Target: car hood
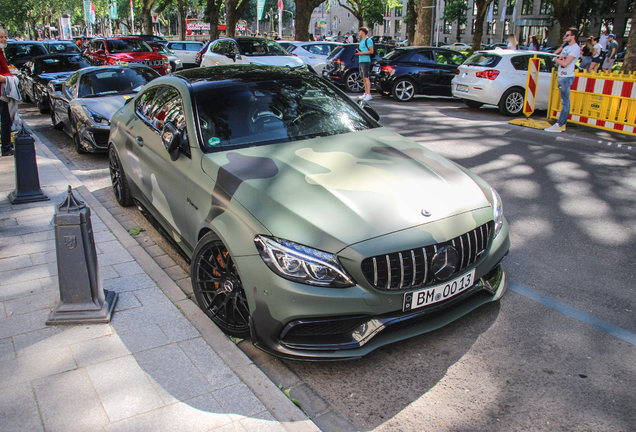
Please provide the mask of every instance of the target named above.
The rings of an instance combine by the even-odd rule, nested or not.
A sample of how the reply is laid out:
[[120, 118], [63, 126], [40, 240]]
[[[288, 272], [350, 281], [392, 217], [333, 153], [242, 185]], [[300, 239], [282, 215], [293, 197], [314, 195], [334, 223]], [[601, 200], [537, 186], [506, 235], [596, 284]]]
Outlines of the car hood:
[[282, 56], [243, 56], [252, 63], [259, 65], [284, 66], [298, 67], [303, 65], [305, 63], [300, 59], [293, 56]]
[[153, 52], [133, 52], [129, 53], [122, 53], [110, 54], [109, 56], [116, 60], [123, 61], [130, 61], [153, 60], [161, 60], [165, 57], [163, 55]]
[[[420, 145], [384, 128], [376, 128], [371, 130], [315, 139], [208, 154], [203, 158], [203, 170], [216, 181], [214, 202], [218, 200], [217, 206], [229, 208], [234, 201], [245, 207], [273, 235], [327, 251], [336, 252], [347, 246], [372, 238], [418, 226], [423, 226], [456, 215], [491, 206], [490, 197], [485, 196], [484, 188], [476, 183], [463, 169]], [[218, 216], [219, 209], [212, 211], [211, 218]]]
[[110, 121], [115, 112], [121, 108], [129, 98], [135, 95], [113, 95], [111, 96], [106, 96], [90, 98], [85, 98], [75, 99], [77, 101], [96, 113], [101, 115]]

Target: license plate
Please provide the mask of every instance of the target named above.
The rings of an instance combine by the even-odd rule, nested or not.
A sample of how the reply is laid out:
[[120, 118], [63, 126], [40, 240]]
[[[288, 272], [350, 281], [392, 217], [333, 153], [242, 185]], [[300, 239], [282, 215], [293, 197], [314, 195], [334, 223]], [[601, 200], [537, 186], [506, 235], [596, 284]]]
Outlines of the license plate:
[[416, 291], [406, 293], [404, 296], [403, 311], [408, 311], [426, 306], [440, 302], [450, 298], [462, 292], [471, 287], [474, 283], [475, 270], [472, 271], [446, 283]]
[[457, 91], [468, 92], [468, 86], [464, 85], [457, 85], [456, 88]]
[[378, 66], [374, 66], [372, 69], [372, 72], [379, 72], [379, 70], [380, 70]]

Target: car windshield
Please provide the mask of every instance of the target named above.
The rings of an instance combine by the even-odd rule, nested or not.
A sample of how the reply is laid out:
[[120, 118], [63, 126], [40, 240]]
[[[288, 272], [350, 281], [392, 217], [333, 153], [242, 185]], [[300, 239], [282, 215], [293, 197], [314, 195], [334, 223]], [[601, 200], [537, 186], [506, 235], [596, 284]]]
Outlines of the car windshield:
[[281, 80], [272, 80], [234, 83], [224, 87], [202, 90], [195, 93], [196, 106], [199, 114], [200, 135], [203, 141], [203, 148], [208, 151], [240, 146], [256, 146], [340, 134], [369, 129], [375, 127], [352, 101], [318, 79], [288, 78]]
[[48, 43], [48, 49], [51, 54], [60, 53], [71, 53], [80, 52], [79, 48], [75, 44], [71, 43]]
[[10, 44], [5, 48], [5, 52], [6, 58], [8, 62], [24, 57], [31, 57], [40, 55], [44, 55], [48, 54], [43, 46], [33, 44]]
[[141, 52], [153, 52], [153, 50], [145, 41], [137, 39], [127, 39], [123, 40], [107, 40], [108, 51], [111, 53], [118, 53]]
[[73, 71], [86, 67], [92, 66], [96, 65], [88, 58], [80, 55], [75, 56], [63, 56], [52, 58], [45, 58], [40, 60], [38, 65], [40, 73], [55, 73]]
[[170, 50], [164, 45], [159, 43], [153, 43], [150, 45], [154, 48], [152, 49], [157, 48], [157, 52], [163, 54], [172, 54]]
[[490, 53], [478, 52], [471, 55], [463, 64], [465, 66], [495, 67], [501, 60], [501, 56]]
[[98, 70], [86, 73], [81, 76], [78, 91], [78, 97], [94, 97], [117, 94], [128, 94], [138, 92], [146, 83], [159, 76], [155, 71], [149, 68], [144, 67], [142, 68], [132, 68], [110, 69]]
[[277, 42], [265, 39], [252, 39], [240, 40], [237, 41], [244, 55], [255, 56], [273, 56], [288, 55], [288, 52], [283, 49]]

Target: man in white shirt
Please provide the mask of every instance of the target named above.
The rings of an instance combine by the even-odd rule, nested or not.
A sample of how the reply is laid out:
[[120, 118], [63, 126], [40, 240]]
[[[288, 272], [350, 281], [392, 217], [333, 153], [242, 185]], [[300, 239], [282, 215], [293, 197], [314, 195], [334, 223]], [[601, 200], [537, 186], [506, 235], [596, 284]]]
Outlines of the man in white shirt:
[[599, 42], [601, 46], [603, 51], [605, 51], [607, 50], [608, 40], [608, 32], [607, 30], [603, 30], [599, 40]]
[[550, 132], [554, 132], [558, 133], [564, 131], [569, 116], [570, 106], [570, 89], [574, 81], [575, 75], [574, 71], [577, 61], [581, 54], [581, 49], [576, 41], [578, 36], [578, 29], [574, 28], [569, 28], [563, 39], [566, 44], [559, 56], [555, 58], [555, 63], [559, 66], [558, 71], [558, 85], [560, 93], [562, 106], [559, 118], [554, 125], [543, 130]]

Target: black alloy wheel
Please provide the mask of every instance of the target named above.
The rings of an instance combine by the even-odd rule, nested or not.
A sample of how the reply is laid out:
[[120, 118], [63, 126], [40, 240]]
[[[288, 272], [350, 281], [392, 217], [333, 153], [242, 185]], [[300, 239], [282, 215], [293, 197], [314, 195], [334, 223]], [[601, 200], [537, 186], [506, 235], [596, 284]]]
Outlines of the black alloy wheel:
[[84, 154], [87, 152], [82, 147], [80, 138], [78, 133], [75, 133], [73, 136], [74, 145], [75, 149], [78, 154]]
[[109, 169], [113, 192], [117, 201], [120, 206], [125, 207], [130, 206], [132, 202], [130, 191], [120, 160], [114, 146], [111, 145], [109, 149]]
[[35, 93], [35, 89], [34, 91], [34, 96], [36, 99], [36, 103], [39, 113], [44, 114], [48, 113], [49, 109], [48, 105], [44, 104], [42, 99], [42, 95], [40, 93], [39, 95]]
[[219, 240], [214, 233], [207, 233], [199, 242], [194, 252], [191, 267], [191, 279], [194, 293], [200, 307], [221, 330], [228, 335], [240, 338], [246, 338], [250, 335], [249, 324], [250, 312], [241, 280], [233, 260], [223, 242]]

